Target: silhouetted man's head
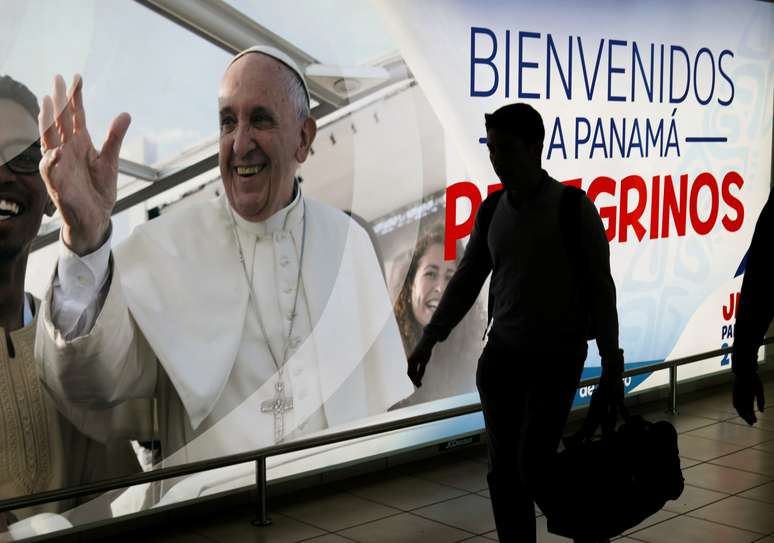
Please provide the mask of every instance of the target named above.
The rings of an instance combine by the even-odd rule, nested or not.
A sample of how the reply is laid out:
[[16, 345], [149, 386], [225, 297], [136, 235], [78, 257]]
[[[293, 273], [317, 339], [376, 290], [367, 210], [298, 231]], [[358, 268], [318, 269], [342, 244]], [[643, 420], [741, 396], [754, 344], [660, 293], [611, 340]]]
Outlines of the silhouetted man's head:
[[538, 175], [541, 169], [541, 158], [545, 131], [541, 115], [533, 108], [524, 102], [503, 106], [491, 114], [485, 114], [485, 124], [487, 132], [487, 145], [494, 170], [506, 189], [515, 189], [523, 184], [520, 180], [532, 178]]

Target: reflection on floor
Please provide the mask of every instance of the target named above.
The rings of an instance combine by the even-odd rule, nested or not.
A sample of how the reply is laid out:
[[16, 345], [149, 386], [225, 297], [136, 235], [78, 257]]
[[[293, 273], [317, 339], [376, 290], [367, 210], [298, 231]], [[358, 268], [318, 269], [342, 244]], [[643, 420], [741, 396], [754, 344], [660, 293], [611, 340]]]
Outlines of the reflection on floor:
[[[217, 542], [294, 543], [298, 542], [319, 543], [359, 542], [364, 543], [448, 543], [461, 541], [482, 543], [497, 540], [486, 483], [487, 459], [484, 447], [476, 447], [426, 461], [410, 464], [283, 498], [269, 504], [274, 524], [266, 529], [251, 526], [252, 511], [246, 508], [229, 514], [194, 520], [190, 525], [170, 527], [170, 532], [137, 532], [127, 535], [127, 541], [200, 543]], [[670, 418], [680, 434], [679, 444], [687, 486], [679, 501], [668, 502], [664, 509], [618, 540], [622, 543], [637, 541], [652, 543], [742, 543], [751, 542], [774, 543], [774, 413], [762, 415], [756, 427], [749, 427], [735, 415], [731, 406], [729, 386], [714, 390], [701, 399], [680, 403], [680, 415], [673, 417], [657, 412], [648, 414], [650, 419]], [[544, 517], [538, 516], [539, 542], [568, 542], [546, 532]], [[768, 405], [774, 407], [774, 377], [768, 377], [765, 382]]]

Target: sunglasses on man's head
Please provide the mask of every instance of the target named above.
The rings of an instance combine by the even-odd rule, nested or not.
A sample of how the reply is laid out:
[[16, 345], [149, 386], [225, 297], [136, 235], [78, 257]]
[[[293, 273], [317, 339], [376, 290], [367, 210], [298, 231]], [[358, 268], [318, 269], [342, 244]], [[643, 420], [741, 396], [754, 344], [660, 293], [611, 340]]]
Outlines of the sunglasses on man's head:
[[39, 141], [35, 141], [30, 145], [20, 142], [12, 142], [0, 147], [0, 165], [6, 166], [11, 172], [24, 175], [35, 174], [39, 173], [39, 164], [42, 158], [41, 146]]

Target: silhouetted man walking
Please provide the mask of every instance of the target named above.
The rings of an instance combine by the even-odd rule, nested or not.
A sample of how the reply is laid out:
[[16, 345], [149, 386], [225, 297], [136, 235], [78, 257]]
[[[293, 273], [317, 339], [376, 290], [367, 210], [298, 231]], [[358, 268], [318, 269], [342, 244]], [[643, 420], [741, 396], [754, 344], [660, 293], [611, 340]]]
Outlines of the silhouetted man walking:
[[[551, 468], [587, 355], [587, 339], [592, 322], [602, 359], [602, 380], [597, 393], [604, 406], [616, 406], [623, 396], [623, 356], [619, 350], [615, 287], [610, 271], [608, 242], [597, 209], [579, 190], [560, 184], [540, 168], [545, 131], [540, 114], [528, 104], [511, 104], [485, 116], [490, 161], [505, 190], [489, 196], [480, 207], [465, 253], [416, 349], [409, 358], [409, 375], [418, 387], [435, 342], [443, 341], [472, 305], [490, 272], [493, 322], [477, 369], [477, 384], [483, 408], [490, 452], [489, 486], [499, 540], [504, 543], [536, 541], [534, 501], [550, 499], [555, 482], [551, 480]], [[567, 227], [570, 214], [578, 223]], [[575, 200], [568, 197], [575, 191]]]
[[740, 416], [750, 425], [758, 421], [753, 410], [756, 402], [760, 412], [764, 411], [765, 402], [763, 387], [757, 372], [757, 352], [774, 315], [774, 259], [771, 254], [774, 243], [774, 205], [771, 191], [768, 199], [759, 217], [748, 253], [745, 274], [740, 295], [734, 334], [735, 338], [732, 355], [732, 370], [734, 374], [733, 395], [733, 404]]

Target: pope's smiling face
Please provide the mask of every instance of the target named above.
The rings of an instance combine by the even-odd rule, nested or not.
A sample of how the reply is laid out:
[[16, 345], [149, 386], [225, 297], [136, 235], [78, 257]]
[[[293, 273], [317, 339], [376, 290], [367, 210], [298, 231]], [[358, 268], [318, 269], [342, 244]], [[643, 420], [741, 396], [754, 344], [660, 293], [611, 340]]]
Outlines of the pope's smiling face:
[[426, 326], [437, 308], [438, 303], [449, 281], [456, 271], [457, 265], [454, 260], [445, 261], [443, 257], [443, 246], [439, 244], [431, 244], [419, 259], [416, 272], [411, 287], [411, 301], [414, 317], [421, 326]]
[[219, 165], [226, 195], [233, 210], [246, 220], [255, 222], [267, 219], [287, 204], [292, 196], [294, 175], [300, 163], [305, 161], [317, 127], [311, 118], [302, 119], [290, 95], [288, 82], [290, 77], [295, 77], [286, 66], [269, 56], [258, 53], [249, 53], [240, 58], [227, 69], [219, 88], [220, 132]]
[[[26, 109], [14, 101], [7, 99], [0, 99], [0, 153], [2, 157], [0, 167], [0, 257], [13, 257], [27, 249], [39, 230], [44, 211], [51, 214], [52, 210], [44, 184], [37, 168], [41, 157], [40, 150], [36, 143], [38, 137], [37, 122]], [[13, 165], [14, 172], [9, 165], [9, 160]]]

